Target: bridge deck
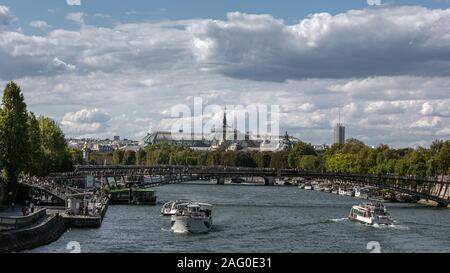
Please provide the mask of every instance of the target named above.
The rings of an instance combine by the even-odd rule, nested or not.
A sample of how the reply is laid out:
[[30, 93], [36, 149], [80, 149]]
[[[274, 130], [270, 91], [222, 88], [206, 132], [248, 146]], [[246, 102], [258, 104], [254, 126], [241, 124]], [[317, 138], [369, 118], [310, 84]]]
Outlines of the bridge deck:
[[449, 189], [450, 181], [446, 180], [442, 181], [435, 178], [410, 176], [385, 175], [365, 174], [352, 174], [321, 172], [311, 172], [293, 169], [257, 168], [240, 167], [218, 166], [184, 166], [158, 165], [156, 166], [77, 166], [75, 172], [51, 174], [48, 179], [81, 179], [87, 175], [92, 175], [98, 177], [121, 176], [131, 176], [158, 175], [170, 177], [178, 179], [184, 175], [207, 178], [242, 177], [262, 177], [266, 178], [281, 177], [296, 177], [308, 179], [322, 179], [334, 181], [339, 181], [363, 184], [391, 190], [398, 192], [414, 195], [444, 204], [449, 204]]

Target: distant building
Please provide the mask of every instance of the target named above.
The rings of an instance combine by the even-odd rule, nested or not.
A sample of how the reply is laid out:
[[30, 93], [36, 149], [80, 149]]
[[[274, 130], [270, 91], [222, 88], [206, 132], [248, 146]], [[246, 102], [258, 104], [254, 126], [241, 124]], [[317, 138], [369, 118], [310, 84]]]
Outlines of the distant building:
[[216, 150], [221, 149], [230, 151], [243, 150], [252, 151], [250, 150], [263, 151], [282, 151], [291, 148], [294, 144], [300, 140], [287, 134], [283, 135], [271, 136], [252, 135], [249, 131], [245, 133], [239, 131], [235, 128], [231, 128], [227, 123], [226, 108], [223, 115], [222, 127], [216, 128], [211, 128], [211, 132], [193, 133], [188, 133], [181, 130], [177, 132], [157, 131], [149, 134], [143, 139], [143, 143], [146, 145], [158, 144], [163, 142], [185, 146], [195, 150]]
[[324, 144], [319, 144], [317, 145], [313, 145], [314, 150], [317, 152], [322, 152], [326, 149], [329, 148], [328, 145]]
[[337, 123], [335, 127], [334, 128], [334, 143], [345, 144], [345, 128], [342, 123]]
[[262, 141], [259, 147], [260, 152], [261, 151], [269, 151], [273, 152], [284, 151], [289, 149], [292, 148], [295, 143], [299, 142], [299, 139], [296, 138], [288, 135], [287, 130], [286, 132], [283, 136], [267, 137]]
[[92, 145], [92, 150], [93, 152], [104, 153], [110, 153], [114, 151], [115, 150], [114, 146], [113, 146], [109, 144], [104, 144], [96, 143]]
[[157, 144], [165, 142], [171, 144], [181, 145], [193, 148], [196, 147], [208, 148], [210, 145], [210, 141], [204, 139], [202, 134], [185, 133], [181, 131], [176, 133], [165, 131], [158, 131], [153, 133], [148, 134], [144, 139], [145, 145]]
[[111, 153], [118, 149], [123, 150], [139, 150], [139, 148], [145, 147], [138, 141], [124, 139], [122, 140], [114, 140], [114, 141], [107, 139], [92, 139], [88, 138], [76, 139], [72, 138], [66, 140], [69, 147], [75, 149], [80, 150], [84, 152], [84, 158], [89, 160], [89, 153]]
[[120, 141], [120, 136], [114, 136], [113, 139], [115, 141]]

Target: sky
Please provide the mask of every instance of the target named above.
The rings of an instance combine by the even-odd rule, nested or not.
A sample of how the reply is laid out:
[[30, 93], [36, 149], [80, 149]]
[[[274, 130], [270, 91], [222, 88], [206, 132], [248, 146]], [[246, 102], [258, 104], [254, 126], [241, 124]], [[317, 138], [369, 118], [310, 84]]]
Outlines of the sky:
[[[427, 146], [435, 139], [450, 139], [450, 1], [318, 0], [314, 1], [218, 0], [129, 1], [109, 0], [0, 0], [0, 87], [12, 79], [21, 86], [29, 109], [36, 114], [52, 117], [61, 125], [67, 137], [87, 137], [110, 138], [115, 135], [139, 140], [151, 131], [168, 129], [175, 121], [170, 115], [171, 108], [178, 104], [193, 105], [194, 97], [201, 97], [204, 104], [235, 105], [267, 104], [280, 106], [280, 129], [312, 144], [332, 144], [332, 127], [338, 120], [339, 112], [348, 137], [357, 138], [370, 145], [388, 144], [394, 147]], [[211, 118], [221, 120], [218, 113]]]

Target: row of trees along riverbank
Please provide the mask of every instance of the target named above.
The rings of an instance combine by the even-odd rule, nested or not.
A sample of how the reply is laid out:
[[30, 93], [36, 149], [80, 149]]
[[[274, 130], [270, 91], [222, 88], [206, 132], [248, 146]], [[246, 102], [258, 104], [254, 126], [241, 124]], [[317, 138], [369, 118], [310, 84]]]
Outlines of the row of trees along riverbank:
[[14, 200], [17, 189], [19, 176], [23, 174], [42, 177], [47, 175], [52, 172], [65, 171], [73, 170], [74, 164], [81, 162], [80, 152], [68, 148], [66, 143], [64, 134], [55, 121], [46, 117], [36, 117], [32, 112], [28, 112], [24, 97], [19, 86], [13, 82], [9, 82], [3, 91], [2, 104], [0, 111], [0, 168], [2, 171], [1, 179], [3, 184], [3, 204], [10, 204]]
[[427, 148], [420, 147], [415, 149], [411, 148], [392, 149], [387, 145], [380, 145], [373, 148], [356, 139], [350, 139], [344, 144], [335, 144], [323, 151], [317, 152], [310, 143], [298, 142], [293, 148], [287, 151], [276, 152], [242, 151], [195, 151], [183, 146], [164, 143], [149, 146], [138, 151], [122, 151], [118, 150], [109, 154], [91, 154], [91, 164], [126, 165], [156, 165], [160, 164], [181, 165], [216, 165], [250, 167], [295, 168], [310, 171], [322, 171], [346, 173], [393, 174], [403, 175], [428, 176], [448, 175], [450, 171], [450, 141], [436, 140]]

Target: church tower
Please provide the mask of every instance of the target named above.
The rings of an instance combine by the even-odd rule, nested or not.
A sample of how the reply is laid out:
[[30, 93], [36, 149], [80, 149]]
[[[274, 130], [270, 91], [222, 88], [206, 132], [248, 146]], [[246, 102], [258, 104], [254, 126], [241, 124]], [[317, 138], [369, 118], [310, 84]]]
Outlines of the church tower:
[[222, 132], [223, 134], [223, 140], [225, 143], [226, 139], [227, 141], [226, 136], [227, 121], [226, 116], [226, 106], [225, 109], [223, 119], [223, 130], [222, 128], [223, 132]]

